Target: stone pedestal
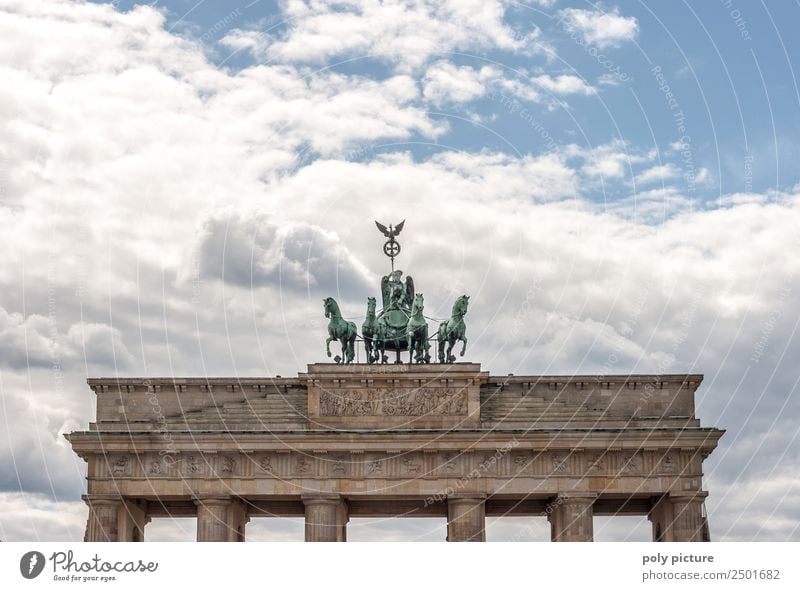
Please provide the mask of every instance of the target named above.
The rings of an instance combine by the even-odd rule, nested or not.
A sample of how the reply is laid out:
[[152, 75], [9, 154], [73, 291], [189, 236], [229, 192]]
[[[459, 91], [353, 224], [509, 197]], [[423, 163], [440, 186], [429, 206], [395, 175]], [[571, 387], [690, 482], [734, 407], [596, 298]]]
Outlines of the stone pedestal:
[[548, 519], [551, 525], [551, 540], [555, 542], [588, 542], [593, 541], [593, 503], [597, 497], [597, 493], [561, 493], [554, 498], [549, 506]]
[[305, 495], [301, 498], [305, 506], [305, 542], [346, 542], [346, 525], [349, 519], [346, 502], [338, 495]]
[[197, 506], [197, 541], [204, 542], [226, 542], [245, 541], [245, 526], [247, 519], [246, 510], [238, 500], [227, 497], [210, 497], [194, 499]]
[[485, 495], [460, 495], [448, 497], [447, 502], [448, 511], [447, 542], [485, 542]]
[[120, 513], [123, 506], [123, 500], [119, 497], [100, 495], [84, 495], [83, 499], [89, 507], [89, 512], [84, 541], [89, 542], [114, 542], [119, 541], [119, 523]]

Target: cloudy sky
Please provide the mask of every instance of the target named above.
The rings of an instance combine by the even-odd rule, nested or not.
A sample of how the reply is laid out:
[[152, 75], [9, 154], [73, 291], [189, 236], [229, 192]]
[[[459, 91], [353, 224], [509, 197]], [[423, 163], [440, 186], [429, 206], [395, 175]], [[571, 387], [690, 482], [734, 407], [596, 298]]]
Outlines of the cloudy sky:
[[[495, 373], [704, 373], [697, 409], [704, 424], [728, 429], [720, 447], [704, 465], [712, 536], [719, 540], [797, 540], [800, 511], [798, 412], [800, 197], [800, 93], [794, 71], [800, 52], [798, 3], [733, 0], [690, 3], [469, 0], [174, 0], [166, 1], [0, 0], [0, 346], [0, 540], [80, 540], [87, 513], [80, 499], [86, 470], [61, 435], [86, 426], [94, 411], [86, 376], [191, 375], [290, 375], [325, 357], [322, 297], [336, 296], [346, 316], [361, 317], [387, 266], [373, 221], [406, 222], [399, 266], [413, 275], [430, 317], [446, 316], [456, 294], [470, 293], [468, 358]], [[350, 539], [444, 539], [444, 520], [352, 521]], [[488, 539], [547, 539], [547, 523], [543, 519], [491, 521]], [[646, 518], [596, 519], [598, 540], [649, 539]], [[302, 539], [302, 522], [251, 523], [252, 539]], [[149, 539], [193, 539], [192, 521], [148, 525]]]

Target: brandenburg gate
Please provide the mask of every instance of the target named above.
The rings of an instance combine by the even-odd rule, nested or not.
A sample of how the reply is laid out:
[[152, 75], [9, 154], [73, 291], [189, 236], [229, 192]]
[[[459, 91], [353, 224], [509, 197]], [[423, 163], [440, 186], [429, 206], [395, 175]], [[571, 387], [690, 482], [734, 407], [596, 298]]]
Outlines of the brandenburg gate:
[[[314, 363], [295, 377], [236, 378], [100, 378], [87, 380], [97, 397], [96, 417], [87, 430], [66, 435], [75, 452], [88, 463], [86, 541], [141, 541], [151, 517], [197, 517], [197, 541], [244, 541], [250, 517], [304, 516], [306, 541], [345, 541], [350, 517], [446, 517], [448, 541], [485, 541], [485, 516], [547, 517], [553, 541], [592, 541], [594, 516], [641, 515], [650, 519], [654, 541], [702, 541], [710, 539], [704, 508], [703, 461], [714, 450], [723, 431], [702, 426], [695, 413], [694, 396], [702, 375], [492, 375], [476, 363], [456, 362], [452, 350], [455, 340], [466, 342], [464, 319], [468, 297], [458, 298], [451, 317], [437, 331], [438, 364], [430, 359], [430, 340], [422, 311], [422, 296], [394, 268], [398, 228], [379, 226], [389, 239], [384, 249], [392, 259], [392, 272], [382, 280], [383, 309], [378, 313], [372, 297], [360, 334], [353, 323], [343, 319], [333, 298], [324, 299], [330, 339], [343, 345], [335, 363]], [[359, 333], [366, 347], [366, 363], [353, 363], [354, 344]], [[399, 362], [401, 351], [409, 355], [408, 362]]]

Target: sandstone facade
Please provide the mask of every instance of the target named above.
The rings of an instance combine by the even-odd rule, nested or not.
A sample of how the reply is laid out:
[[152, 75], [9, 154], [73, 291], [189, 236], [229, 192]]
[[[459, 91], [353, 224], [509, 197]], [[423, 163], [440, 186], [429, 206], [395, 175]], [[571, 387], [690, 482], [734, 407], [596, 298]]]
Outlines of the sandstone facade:
[[307, 541], [345, 541], [350, 516], [446, 516], [449, 541], [484, 541], [486, 515], [547, 516], [554, 541], [591, 541], [593, 515], [648, 515], [656, 541], [700, 541], [709, 537], [703, 506], [703, 460], [713, 451], [723, 431], [702, 426], [695, 415], [694, 394], [703, 379], [701, 375], [491, 376], [477, 364], [457, 363], [450, 365], [309, 365], [307, 371], [291, 378], [104, 378], [87, 380], [97, 397], [96, 419], [86, 430], [66, 435], [76, 452], [88, 462], [87, 504], [90, 510], [85, 540], [142, 541], [146, 523], [155, 516], [197, 516], [197, 541], [243, 541], [250, 516], [305, 516]]

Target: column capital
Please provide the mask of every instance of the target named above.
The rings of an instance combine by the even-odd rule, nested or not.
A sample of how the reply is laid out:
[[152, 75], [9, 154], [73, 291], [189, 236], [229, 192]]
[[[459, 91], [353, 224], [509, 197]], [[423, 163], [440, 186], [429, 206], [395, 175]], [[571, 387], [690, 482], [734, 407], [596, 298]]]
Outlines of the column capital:
[[315, 493], [313, 494], [305, 494], [301, 495], [301, 500], [305, 505], [316, 504], [338, 504], [343, 502], [344, 500], [341, 495], [333, 493]]
[[593, 502], [598, 498], [598, 493], [578, 491], [570, 491], [568, 492], [561, 492], [557, 493], [555, 498], [560, 502], [564, 503], [567, 502]]
[[89, 505], [119, 504], [123, 502], [124, 498], [120, 495], [106, 494], [85, 494], [81, 496], [82, 500]]
[[694, 491], [684, 492], [683, 491], [676, 493], [668, 493], [667, 498], [672, 502], [683, 502], [687, 503], [692, 502], [704, 502], [708, 495], [708, 491]]
[[197, 495], [192, 497], [192, 501], [196, 506], [207, 505], [213, 506], [218, 505], [229, 505], [235, 498], [231, 496], [215, 495], [204, 496], [206, 495]]
[[458, 493], [455, 493], [447, 496], [447, 501], [456, 503], [461, 502], [473, 503], [482, 502], [487, 499], [487, 495], [482, 493], [475, 493], [462, 492]]

